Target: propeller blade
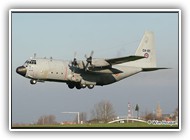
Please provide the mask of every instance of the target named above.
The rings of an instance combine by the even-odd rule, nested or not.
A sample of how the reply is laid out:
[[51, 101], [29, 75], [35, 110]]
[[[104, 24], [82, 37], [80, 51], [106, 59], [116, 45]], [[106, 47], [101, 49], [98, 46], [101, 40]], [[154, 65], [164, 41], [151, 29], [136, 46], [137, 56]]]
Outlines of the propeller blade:
[[87, 71], [89, 63], [87, 63], [85, 67], [85, 71]]
[[86, 54], [85, 53], [86, 63], [87, 61], [85, 68], [85, 70], [86, 72], [89, 66], [89, 63], [92, 67], [92, 57], [94, 53], [94, 51], [91, 51], [90, 56], [88, 58]]
[[84, 57], [87, 59], [88, 58], [86, 54], [85, 55]]
[[90, 57], [92, 57], [94, 53], [94, 51], [91, 51]]
[[74, 58], [72, 62], [73, 67], [74, 66], [77, 66], [77, 59], [76, 58], [77, 52], [74, 52]]
[[77, 52], [75, 50], [74, 54], [74, 58], [76, 58]]
[[85, 65], [83, 61], [82, 62], [83, 68], [84, 70], [86, 66]]

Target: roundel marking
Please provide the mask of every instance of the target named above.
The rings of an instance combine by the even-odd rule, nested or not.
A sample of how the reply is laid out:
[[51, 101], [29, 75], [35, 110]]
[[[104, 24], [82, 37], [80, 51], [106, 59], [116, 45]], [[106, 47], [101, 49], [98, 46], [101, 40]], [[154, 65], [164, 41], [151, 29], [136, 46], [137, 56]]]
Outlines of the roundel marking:
[[148, 52], [147, 54], [146, 52], [144, 55], [145, 58], [148, 58], [149, 56]]

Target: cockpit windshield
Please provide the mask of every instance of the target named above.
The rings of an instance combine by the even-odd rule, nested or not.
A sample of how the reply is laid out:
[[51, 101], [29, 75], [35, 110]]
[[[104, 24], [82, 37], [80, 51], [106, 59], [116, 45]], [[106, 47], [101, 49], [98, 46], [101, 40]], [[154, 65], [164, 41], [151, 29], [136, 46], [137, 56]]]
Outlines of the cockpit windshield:
[[36, 64], [36, 60], [28, 60], [24, 63], [27, 64]]

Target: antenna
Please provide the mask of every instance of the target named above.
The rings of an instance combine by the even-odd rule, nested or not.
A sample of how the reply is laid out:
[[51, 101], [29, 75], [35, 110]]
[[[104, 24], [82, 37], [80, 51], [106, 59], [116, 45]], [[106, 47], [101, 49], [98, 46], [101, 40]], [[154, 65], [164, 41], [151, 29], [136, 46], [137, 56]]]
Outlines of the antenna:
[[34, 53], [34, 58], [36, 58], [36, 53]]
[[50, 61], [52, 61], [52, 59], [54, 58], [50, 57]]

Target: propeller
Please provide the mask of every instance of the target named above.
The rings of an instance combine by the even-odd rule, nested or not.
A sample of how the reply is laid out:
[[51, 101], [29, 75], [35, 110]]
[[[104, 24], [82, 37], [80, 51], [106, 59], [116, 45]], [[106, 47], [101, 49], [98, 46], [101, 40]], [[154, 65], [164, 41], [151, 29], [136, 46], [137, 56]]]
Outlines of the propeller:
[[92, 65], [92, 57], [94, 53], [94, 51], [91, 51], [91, 53], [89, 57], [86, 56], [88, 55], [85, 55], [86, 61], [87, 62], [85, 67], [85, 71], [87, 71], [87, 69], [90, 63], [91, 67]]
[[72, 62], [72, 66], [77, 66], [78, 65], [76, 57], [77, 53], [75, 51], [74, 56], [74, 58]]

